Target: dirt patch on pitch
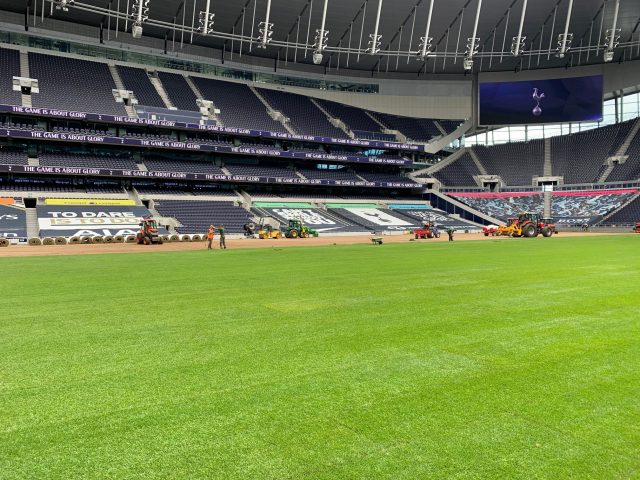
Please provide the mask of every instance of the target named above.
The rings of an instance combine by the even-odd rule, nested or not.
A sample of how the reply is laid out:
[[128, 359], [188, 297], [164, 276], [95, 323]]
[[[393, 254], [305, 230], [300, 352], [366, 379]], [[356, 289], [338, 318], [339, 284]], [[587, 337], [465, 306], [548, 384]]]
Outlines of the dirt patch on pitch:
[[[127, 253], [175, 252], [179, 251], [202, 250], [207, 249], [206, 242], [172, 242], [161, 245], [148, 246], [133, 244], [94, 244], [39, 246], [15, 245], [5, 248], [0, 248], [0, 257], [35, 256], [70, 255]], [[371, 244], [372, 235], [356, 235], [354, 236], [322, 236], [317, 238], [264, 240], [256, 239], [227, 239], [227, 245], [229, 249], [247, 248], [272, 248], [310, 246]], [[519, 241], [532, 241], [527, 239], [511, 239], [507, 237], [486, 237], [479, 233], [456, 233], [453, 241], [483, 241], [490, 240]], [[390, 235], [382, 237], [384, 243], [399, 243], [413, 241], [413, 235]], [[625, 233], [602, 233], [562, 232], [559, 238], [586, 236], [611, 235], [619, 235]], [[447, 235], [442, 235], [440, 239], [415, 240], [421, 242], [448, 242]], [[553, 241], [553, 239], [544, 239], [539, 236], [539, 241]], [[216, 238], [215, 251], [219, 250]]]

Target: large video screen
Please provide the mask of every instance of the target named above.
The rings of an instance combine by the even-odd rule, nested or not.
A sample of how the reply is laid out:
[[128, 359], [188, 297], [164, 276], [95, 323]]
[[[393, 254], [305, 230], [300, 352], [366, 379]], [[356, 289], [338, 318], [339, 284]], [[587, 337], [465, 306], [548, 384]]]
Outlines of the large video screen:
[[602, 119], [603, 99], [603, 76], [588, 76], [570, 78], [507, 82], [481, 82], [479, 86], [479, 124], [485, 126], [539, 124], [590, 121], [598, 121]]

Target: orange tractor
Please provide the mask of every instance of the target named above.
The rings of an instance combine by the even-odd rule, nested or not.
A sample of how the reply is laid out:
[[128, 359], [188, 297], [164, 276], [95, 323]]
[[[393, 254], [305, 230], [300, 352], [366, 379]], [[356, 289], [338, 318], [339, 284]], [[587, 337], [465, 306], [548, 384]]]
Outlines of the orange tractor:
[[414, 235], [415, 239], [439, 238], [440, 234], [439, 229], [433, 224], [429, 222], [425, 222], [422, 227], [414, 230]]
[[634, 232], [640, 234], [640, 222], [637, 222], [634, 229]]
[[158, 233], [158, 225], [156, 220], [151, 218], [143, 218], [139, 225], [140, 229], [136, 236], [136, 242], [139, 244], [149, 245], [154, 244], [162, 244], [163, 242], [162, 238]]

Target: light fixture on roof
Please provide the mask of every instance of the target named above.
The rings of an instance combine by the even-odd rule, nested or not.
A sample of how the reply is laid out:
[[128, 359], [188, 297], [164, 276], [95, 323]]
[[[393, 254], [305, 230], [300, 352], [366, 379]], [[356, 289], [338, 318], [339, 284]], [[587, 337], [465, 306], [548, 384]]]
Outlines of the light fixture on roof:
[[314, 48], [314, 52], [312, 57], [313, 63], [317, 65], [322, 63], [323, 59], [323, 52], [327, 47], [329, 31], [325, 30], [326, 17], [328, 5], [328, 0], [324, 0], [323, 12], [322, 17], [321, 24], [321, 28], [316, 30], [315, 42], [313, 46]]
[[57, 0], [55, 3], [55, 7], [57, 10], [61, 10], [64, 12], [68, 12], [68, 6], [75, 4], [75, 0]]
[[476, 36], [482, 4], [482, 0], [478, 0], [478, 3], [475, 20], [472, 37], [468, 38], [467, 47], [465, 53], [465, 57], [463, 61], [463, 67], [465, 71], [472, 71], [474, 63], [473, 57], [478, 53], [479, 48], [480, 38]]
[[605, 42], [604, 59], [605, 62], [611, 62], [614, 57], [614, 49], [619, 45], [620, 33], [621, 30], [617, 28], [617, 21], [618, 17], [619, 7], [620, 0], [616, 0], [614, 15], [613, 21], [612, 28], [606, 30]]
[[513, 37], [511, 49], [511, 54], [517, 57], [522, 54], [525, 46], [525, 42], [526, 36], [522, 35], [523, 28], [526, 12], [528, 0], [523, 0], [523, 6], [519, 26], [518, 35], [515, 37]]
[[274, 24], [269, 22], [271, 6], [271, 0], [268, 0], [266, 13], [264, 21], [259, 23], [259, 29], [258, 48], [262, 48], [265, 49], [267, 45], [271, 42], [273, 34], [273, 28]]
[[573, 0], [569, 0], [567, 15], [564, 32], [558, 36], [558, 50], [556, 56], [559, 58], [564, 58], [565, 54], [570, 50], [573, 37], [573, 34], [568, 32], [570, 24], [571, 17], [573, 5]]
[[374, 33], [369, 35], [370, 39], [368, 43], [368, 47], [366, 51], [370, 54], [376, 54], [380, 52], [381, 40], [382, 35], [378, 34], [379, 28], [379, 23], [380, 19], [383, 0], [379, 0], [378, 5], [376, 19], [375, 24]]
[[559, 34], [558, 39], [558, 46], [556, 56], [559, 58], [564, 58], [566, 53], [570, 51], [572, 43], [573, 37], [573, 33], [565, 34]]
[[132, 30], [132, 34], [134, 38], [141, 38], [143, 30], [142, 25], [148, 18], [150, 0], [134, 0], [131, 17], [133, 18]]
[[212, 25], [213, 27], [215, 14], [210, 12], [210, 0], [207, 0], [206, 5], [205, 11], [200, 11], [199, 16], [199, 26], [198, 30], [201, 34], [206, 35], [210, 32]]
[[433, 12], [434, 0], [431, 0], [430, 5], [425, 35], [424, 37], [421, 37], [421, 42], [419, 48], [418, 59], [422, 61], [426, 60], [426, 58], [431, 52], [432, 48], [432, 44], [433, 38], [429, 36], [430, 28], [432, 17]]

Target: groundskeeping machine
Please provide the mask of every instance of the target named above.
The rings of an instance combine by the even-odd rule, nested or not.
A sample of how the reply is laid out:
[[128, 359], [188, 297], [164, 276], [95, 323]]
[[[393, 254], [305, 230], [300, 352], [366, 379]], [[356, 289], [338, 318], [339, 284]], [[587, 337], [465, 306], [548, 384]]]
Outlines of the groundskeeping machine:
[[284, 236], [287, 238], [299, 238], [318, 237], [318, 232], [313, 229], [303, 225], [302, 221], [295, 219], [290, 219], [287, 226], [283, 229]]
[[162, 244], [163, 242], [162, 238], [158, 232], [158, 225], [156, 220], [152, 218], [143, 218], [139, 224], [140, 228], [136, 236], [136, 240], [138, 244], [148, 245], [155, 244]]
[[558, 233], [555, 225], [550, 219], [544, 218], [541, 215], [533, 213], [523, 213], [518, 216], [517, 224], [514, 223], [512, 236], [530, 238], [540, 235], [544, 237], [550, 237], [554, 234]]
[[277, 220], [272, 217], [261, 217], [259, 222], [258, 233], [258, 238], [263, 239], [278, 239], [282, 237], [282, 233], [280, 229], [280, 224]]

